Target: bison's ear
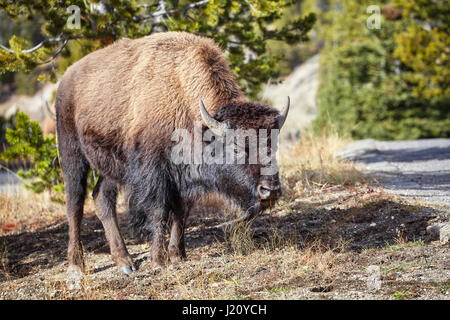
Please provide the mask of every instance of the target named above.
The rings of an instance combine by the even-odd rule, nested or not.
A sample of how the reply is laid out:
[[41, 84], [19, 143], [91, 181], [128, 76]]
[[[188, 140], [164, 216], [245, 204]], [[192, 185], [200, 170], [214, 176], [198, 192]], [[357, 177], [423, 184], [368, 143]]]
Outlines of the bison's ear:
[[291, 97], [287, 96], [287, 101], [285, 106], [282, 111], [281, 110], [279, 117], [278, 115], [277, 120], [279, 127], [279, 129], [281, 129], [287, 117], [289, 111], [290, 103], [290, 98]]
[[225, 131], [228, 127], [226, 123], [218, 121], [211, 116], [206, 109], [202, 100], [200, 98], [199, 103], [200, 107], [200, 111], [202, 118], [206, 125], [216, 136], [220, 136], [220, 137], [224, 136], [225, 132]]

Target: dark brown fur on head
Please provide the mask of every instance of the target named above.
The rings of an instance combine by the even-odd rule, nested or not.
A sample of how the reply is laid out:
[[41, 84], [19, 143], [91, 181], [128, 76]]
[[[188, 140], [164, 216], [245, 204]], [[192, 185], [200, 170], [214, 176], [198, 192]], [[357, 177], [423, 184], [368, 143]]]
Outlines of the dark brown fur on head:
[[245, 129], [243, 130], [252, 129], [279, 129], [277, 119], [279, 112], [273, 108], [262, 103], [250, 102], [245, 102], [241, 103], [234, 103], [228, 104], [219, 109], [215, 116], [216, 119], [220, 121], [228, 121], [231, 129]]

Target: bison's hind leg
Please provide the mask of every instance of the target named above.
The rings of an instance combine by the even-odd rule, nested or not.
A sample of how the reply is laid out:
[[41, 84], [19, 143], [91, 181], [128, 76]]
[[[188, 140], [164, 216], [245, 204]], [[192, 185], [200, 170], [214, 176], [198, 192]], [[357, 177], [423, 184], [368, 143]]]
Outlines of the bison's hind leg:
[[93, 196], [96, 207], [96, 214], [102, 223], [105, 230], [106, 237], [110, 247], [111, 256], [113, 260], [119, 268], [122, 273], [129, 274], [135, 269], [132, 259], [127, 250], [119, 229], [116, 212], [117, 188], [115, 182], [100, 176], [100, 177], [93, 191]]
[[78, 141], [73, 135], [67, 134], [60, 125], [58, 135], [60, 156], [62, 168], [65, 180], [66, 199], [69, 233], [68, 256], [69, 271], [77, 272], [84, 271], [84, 263], [82, 245], [80, 239], [80, 230], [83, 213], [83, 209], [86, 192], [86, 186], [89, 167], [89, 164], [82, 152]]

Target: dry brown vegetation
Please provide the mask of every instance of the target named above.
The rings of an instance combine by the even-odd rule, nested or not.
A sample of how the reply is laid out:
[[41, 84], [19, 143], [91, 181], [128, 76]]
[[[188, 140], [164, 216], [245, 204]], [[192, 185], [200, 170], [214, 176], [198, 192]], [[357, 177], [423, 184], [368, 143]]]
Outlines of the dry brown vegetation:
[[30, 191], [24, 189], [19, 192], [14, 192], [12, 195], [7, 193], [0, 193], [0, 237], [8, 234], [28, 231], [32, 231], [65, 218], [65, 211], [64, 206], [56, 202], [52, 202], [48, 193], [40, 194], [36, 194]]
[[[299, 144], [282, 151], [280, 158], [280, 170], [284, 183], [284, 195], [277, 204], [250, 224], [240, 224], [233, 227], [217, 227], [234, 215], [231, 209], [213, 197], [206, 200], [195, 212], [189, 220], [186, 236], [188, 261], [154, 270], [149, 265], [148, 244], [130, 239], [126, 224], [126, 213], [121, 213], [119, 217], [129, 250], [140, 269], [130, 277], [118, 273], [111, 260], [101, 224], [95, 216], [92, 201], [87, 201], [82, 233], [88, 271], [77, 290], [67, 290], [65, 266], [67, 231], [63, 205], [52, 203], [47, 195], [37, 195], [26, 192], [12, 196], [0, 195], [0, 299], [231, 299], [311, 299], [374, 298], [394, 299], [405, 298], [449, 298], [449, 246], [441, 245], [426, 234], [426, 226], [441, 216], [437, 210], [418, 203], [411, 203], [387, 193], [362, 174], [352, 162], [337, 160], [333, 154], [346, 142], [335, 135], [325, 135], [320, 137], [303, 137]], [[371, 290], [367, 284], [367, 268], [373, 265], [380, 267], [382, 284], [379, 290]]]

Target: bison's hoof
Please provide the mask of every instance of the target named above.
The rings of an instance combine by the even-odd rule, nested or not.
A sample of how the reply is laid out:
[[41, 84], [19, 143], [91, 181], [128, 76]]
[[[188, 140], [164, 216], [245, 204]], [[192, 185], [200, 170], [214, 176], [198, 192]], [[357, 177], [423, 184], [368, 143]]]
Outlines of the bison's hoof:
[[79, 290], [81, 287], [81, 282], [83, 278], [83, 272], [82, 274], [81, 268], [75, 265], [69, 265], [68, 269], [67, 270], [67, 277], [66, 281], [67, 287], [70, 290]]
[[170, 258], [170, 264], [174, 265], [178, 264], [182, 262], [182, 256], [180, 255], [171, 255]]
[[119, 270], [122, 273], [127, 275], [131, 275], [134, 270], [135, 272], [135, 268], [134, 267], [126, 266], [122, 266], [124, 267], [120, 267]]
[[164, 264], [163, 262], [158, 260], [159, 261], [152, 261], [151, 264], [151, 268], [154, 270], [158, 270], [163, 269], [161, 268], [165, 265]]

